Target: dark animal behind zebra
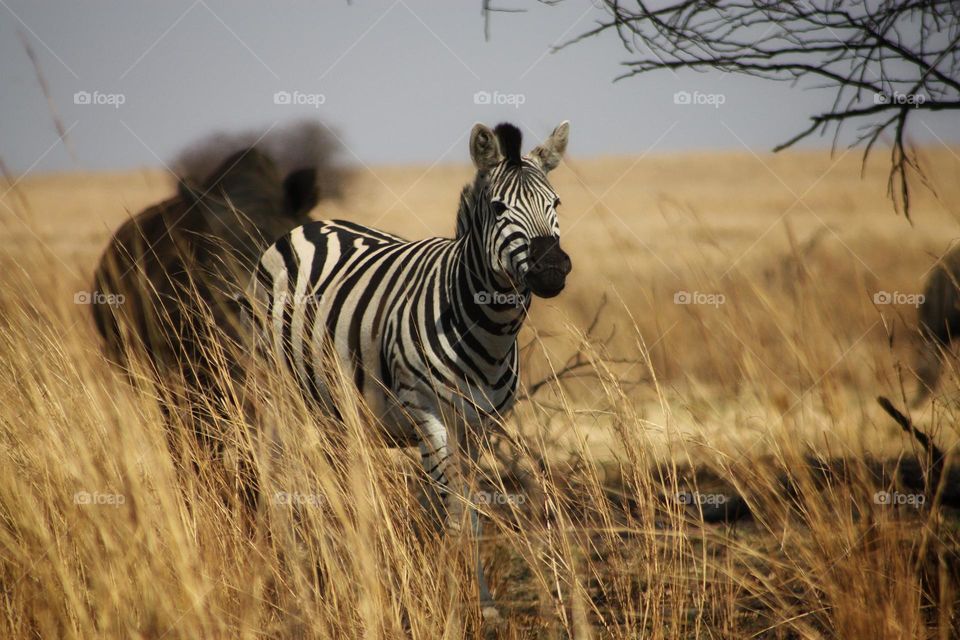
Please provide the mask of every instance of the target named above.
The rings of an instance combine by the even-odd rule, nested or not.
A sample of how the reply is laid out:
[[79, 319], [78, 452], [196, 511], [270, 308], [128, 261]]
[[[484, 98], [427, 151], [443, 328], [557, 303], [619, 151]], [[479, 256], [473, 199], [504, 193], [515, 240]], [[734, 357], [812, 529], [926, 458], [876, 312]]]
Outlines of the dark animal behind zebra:
[[94, 277], [94, 290], [124, 302], [114, 305], [92, 304], [93, 317], [109, 357], [126, 370], [131, 366], [130, 356], [143, 360], [163, 384], [186, 384], [188, 391], [202, 396], [216, 366], [210, 360], [216, 335], [240, 340], [236, 294], [244, 288], [265, 245], [291, 228], [306, 221], [318, 198], [313, 167], [298, 168], [282, 179], [272, 158], [254, 148], [235, 151], [199, 182], [187, 176], [181, 182], [177, 195], [132, 217], [117, 230], [103, 254]]
[[913, 404], [918, 407], [937, 387], [941, 375], [944, 357], [948, 354], [953, 340], [960, 336], [960, 244], [957, 244], [940, 258], [937, 263], [931, 270], [924, 289], [924, 297], [918, 309], [918, 327], [921, 339], [921, 343], [917, 352], [916, 371], [919, 378], [918, 389]]
[[216, 132], [190, 145], [171, 162], [172, 169], [180, 180], [196, 182], [214, 174], [222, 165], [225, 159], [243, 150], [255, 147], [274, 162], [280, 174], [286, 176], [305, 168], [313, 169], [314, 174], [309, 182], [320, 201], [338, 199], [343, 196], [347, 175], [339, 160], [340, 146], [336, 138], [328, 127], [314, 120], [303, 120], [273, 127], [266, 131]]
[[[292, 230], [264, 252], [250, 296], [269, 354], [294, 375], [305, 394], [329, 409], [331, 402], [328, 380], [331, 352], [377, 416], [389, 440], [399, 446], [419, 445], [423, 467], [437, 491], [437, 504], [448, 529], [459, 531], [466, 510], [476, 533], [480, 521], [472, 505], [463, 458], [477, 458], [480, 440], [515, 401], [519, 375], [517, 337], [534, 295], [547, 298], [561, 293], [572, 263], [560, 246], [557, 210], [561, 203], [546, 174], [558, 166], [567, 145], [569, 125], [565, 122], [526, 156], [521, 156], [521, 133], [512, 125], [502, 124], [492, 130], [478, 123], [470, 136], [470, 154], [477, 171], [473, 182], [462, 189], [455, 237], [408, 241], [390, 234], [343, 220], [313, 222]], [[477, 568], [485, 616], [497, 615], [478, 564]]]

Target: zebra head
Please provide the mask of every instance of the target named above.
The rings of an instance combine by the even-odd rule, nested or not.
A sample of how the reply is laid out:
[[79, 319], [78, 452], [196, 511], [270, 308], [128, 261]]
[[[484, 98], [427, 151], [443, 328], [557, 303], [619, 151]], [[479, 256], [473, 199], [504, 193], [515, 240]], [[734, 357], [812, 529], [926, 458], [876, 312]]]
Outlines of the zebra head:
[[560, 247], [557, 208], [561, 202], [547, 179], [547, 173], [558, 166], [568, 143], [569, 123], [565, 121], [556, 127], [548, 139], [525, 156], [521, 156], [521, 132], [513, 125], [501, 124], [492, 130], [481, 124], [475, 125], [471, 133], [470, 154], [478, 171], [473, 191], [475, 208], [471, 216], [470, 227], [479, 233], [488, 266], [499, 280], [521, 291], [528, 290], [538, 296], [547, 298], [555, 296], [563, 290], [566, 278], [572, 267], [570, 258]]

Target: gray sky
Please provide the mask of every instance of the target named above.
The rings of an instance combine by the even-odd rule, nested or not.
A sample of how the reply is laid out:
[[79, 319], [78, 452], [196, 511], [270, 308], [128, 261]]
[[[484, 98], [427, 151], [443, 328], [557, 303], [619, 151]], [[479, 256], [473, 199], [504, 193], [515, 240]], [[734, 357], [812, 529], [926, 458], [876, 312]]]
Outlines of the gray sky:
[[[612, 83], [628, 54], [610, 33], [552, 55], [549, 47], [589, 28], [603, 13], [588, 1], [572, 0], [553, 7], [529, 3], [528, 12], [492, 15], [491, 41], [485, 43], [479, 2], [401, 0], [352, 4], [311, 1], [213, 0], [89, 0], [82, 2], [39, 0], [0, 0], [0, 155], [14, 172], [160, 166], [193, 140], [214, 131], [259, 128], [311, 116], [336, 129], [347, 149], [345, 161], [370, 163], [466, 162], [466, 135], [474, 122], [515, 121], [529, 137], [544, 136], [562, 119], [571, 119], [571, 153], [580, 156], [706, 149], [752, 149], [765, 152], [805, 126], [807, 115], [832, 100], [832, 91], [802, 90], [786, 85], [722, 73], [663, 72]], [[37, 55], [77, 159], [60, 144], [48, 106], [17, 32], [22, 32]], [[936, 141], [920, 120], [945, 142], [960, 142], [957, 116], [922, 114], [913, 130], [917, 141]], [[723, 94], [723, 105], [675, 105], [674, 94], [679, 91]], [[74, 104], [77, 92], [88, 92], [91, 104]], [[830, 144], [828, 139], [813, 141], [814, 147]], [[522, 4], [503, 0], [502, 7]]]

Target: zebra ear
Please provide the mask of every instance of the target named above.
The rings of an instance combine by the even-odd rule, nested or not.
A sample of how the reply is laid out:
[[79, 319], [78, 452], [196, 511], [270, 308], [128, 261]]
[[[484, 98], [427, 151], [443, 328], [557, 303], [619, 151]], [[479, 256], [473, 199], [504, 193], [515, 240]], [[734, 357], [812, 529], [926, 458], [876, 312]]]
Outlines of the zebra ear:
[[497, 165], [503, 158], [496, 135], [491, 129], [482, 124], [478, 123], [472, 128], [470, 139], [470, 154], [474, 164], [478, 170], [483, 171], [488, 170]]
[[546, 173], [551, 171], [558, 166], [566, 149], [569, 136], [569, 121], [564, 121], [556, 127], [546, 141], [542, 144], [533, 149], [530, 153], [530, 158], [538, 162]]

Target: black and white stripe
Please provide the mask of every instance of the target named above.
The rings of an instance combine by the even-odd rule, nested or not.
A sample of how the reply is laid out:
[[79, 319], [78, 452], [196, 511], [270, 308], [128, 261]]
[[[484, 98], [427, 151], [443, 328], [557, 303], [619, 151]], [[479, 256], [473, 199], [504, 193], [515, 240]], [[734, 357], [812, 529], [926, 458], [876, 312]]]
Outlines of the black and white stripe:
[[258, 312], [261, 331], [276, 356], [295, 374], [306, 394], [333, 410], [327, 384], [331, 353], [335, 355], [397, 445], [419, 445], [424, 469], [440, 490], [449, 529], [459, 529], [463, 503], [452, 486], [459, 472], [452, 455], [467, 444], [467, 437], [510, 409], [515, 400], [518, 380], [518, 335], [533, 294], [549, 297], [561, 292], [571, 261], [559, 247], [558, 198], [545, 175], [558, 164], [567, 144], [568, 123], [558, 126], [548, 140], [521, 158], [519, 130], [508, 124], [492, 129], [476, 124], [469, 145], [478, 174], [461, 194], [455, 238], [432, 238], [413, 242], [347, 221], [317, 221], [296, 228], [269, 247], [261, 259], [250, 299]]

